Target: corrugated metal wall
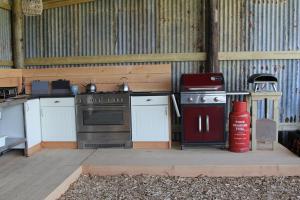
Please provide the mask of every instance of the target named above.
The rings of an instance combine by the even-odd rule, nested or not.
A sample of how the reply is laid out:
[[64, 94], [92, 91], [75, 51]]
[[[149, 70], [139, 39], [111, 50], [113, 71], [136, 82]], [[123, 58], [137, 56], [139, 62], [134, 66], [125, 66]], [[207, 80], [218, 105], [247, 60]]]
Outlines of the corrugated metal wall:
[[[0, 8], [0, 60], [11, 61], [12, 59], [12, 55], [11, 36], [11, 12]], [[8, 68], [10, 67], [4, 66], [0, 66], [0, 68]]]
[[[243, 0], [239, 1], [233, 0], [220, 0], [220, 51], [224, 52], [239, 51], [299, 51], [300, 45], [300, 0]], [[281, 103], [280, 118], [282, 122], [300, 122], [300, 60], [260, 60], [258, 61], [222, 61], [220, 65], [226, 79], [227, 90], [240, 90], [249, 89], [247, 83], [247, 78], [254, 73], [273, 73], [279, 80], [278, 89], [283, 92], [283, 97]], [[264, 115], [263, 108], [263, 101], [260, 106], [260, 117]]]
[[[41, 17], [25, 17], [25, 36], [26, 58], [64, 56], [120, 55], [125, 54], [148, 53], [201, 52], [205, 51], [205, 0], [96, 0], [95, 2], [46, 10]], [[226, 52], [237, 51], [276, 51], [299, 50], [300, 42], [300, 0], [219, 0], [220, 4], [220, 51]], [[299, 60], [262, 60], [258, 61], [224, 61], [220, 63], [221, 69], [225, 76], [227, 90], [248, 90], [247, 79], [252, 73], [267, 72], [275, 74], [279, 79], [279, 88], [283, 93], [280, 113], [282, 122], [300, 122], [300, 95], [299, 91], [300, 83], [300, 71]], [[179, 78], [182, 73], [197, 73], [203, 70], [204, 62], [172, 62], [173, 72], [173, 87], [176, 92], [179, 88]]]
[[205, 51], [205, 25], [204, 8], [205, 10], [204, 0], [96, 0], [95, 2], [52, 9], [45, 10], [41, 17], [26, 17], [25, 24], [26, 58], [39, 57], [68, 56], [114, 55], [148, 53], [193, 52]]

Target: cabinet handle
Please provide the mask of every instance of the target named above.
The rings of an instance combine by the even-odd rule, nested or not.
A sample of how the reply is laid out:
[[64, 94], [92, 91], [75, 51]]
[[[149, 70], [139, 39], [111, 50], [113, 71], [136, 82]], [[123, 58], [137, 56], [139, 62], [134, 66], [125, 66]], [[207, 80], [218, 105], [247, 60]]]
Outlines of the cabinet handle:
[[26, 104], [26, 110], [28, 113], [29, 110], [29, 106], [27, 102]]
[[209, 132], [209, 128], [210, 130], [209, 125], [209, 117], [210, 116], [206, 115], [206, 132]]
[[42, 113], [40, 113], [42, 118], [43, 116], [43, 111], [42, 108], [40, 112]]
[[167, 117], [168, 115], [168, 109], [169, 108], [165, 107], [165, 113]]
[[198, 130], [200, 134], [202, 131], [202, 119], [201, 115], [199, 115], [198, 120]]
[[145, 101], [149, 101], [147, 102], [152, 101], [152, 99], [148, 99]]
[[59, 103], [61, 101], [54, 101], [54, 103]]

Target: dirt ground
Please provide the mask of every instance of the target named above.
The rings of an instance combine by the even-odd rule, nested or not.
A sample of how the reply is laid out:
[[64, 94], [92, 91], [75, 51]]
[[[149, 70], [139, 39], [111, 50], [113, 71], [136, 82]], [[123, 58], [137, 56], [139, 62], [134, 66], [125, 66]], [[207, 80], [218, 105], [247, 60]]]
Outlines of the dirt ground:
[[162, 199], [166, 200], [169, 199], [240, 199], [273, 199], [291, 199], [300, 200], [300, 177], [204, 177], [190, 178], [159, 176], [149, 176], [145, 175], [131, 176], [124, 175], [120, 176], [110, 176], [104, 177], [98, 176], [82, 175], [76, 182], [72, 184], [66, 193], [60, 197], [60, 200], [107, 199], [149, 199], [153, 200]]

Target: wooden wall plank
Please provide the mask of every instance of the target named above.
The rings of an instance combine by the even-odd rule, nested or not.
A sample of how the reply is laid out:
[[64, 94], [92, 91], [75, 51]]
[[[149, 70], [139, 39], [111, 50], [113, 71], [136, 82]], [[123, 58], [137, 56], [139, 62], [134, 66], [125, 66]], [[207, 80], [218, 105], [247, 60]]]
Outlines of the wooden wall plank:
[[119, 63], [123, 63], [156, 62], [172, 62], [195, 61], [206, 61], [206, 53], [201, 52], [199, 53], [177, 53], [155, 54], [138, 54], [118, 55], [96, 56], [89, 56], [67, 57], [62, 57], [40, 58], [33, 58], [25, 60], [25, 65], [29, 66], [38, 65], [52, 65], [75, 64], [97, 64], [102, 63], [106, 64]]
[[[139, 54], [119, 55], [93, 56], [64, 57], [41, 58], [37, 58], [25, 59], [25, 65], [30, 66], [56, 65], [73, 64], [97, 64], [104, 63], [102, 64], [122, 63], [126, 63], [133, 62], [137, 63], [154, 62], [173, 62], [196, 61], [206, 61], [208, 55], [204, 52], [200, 52], [198, 53], [178, 53], [156, 54]], [[300, 51], [271, 51], [269, 52], [219, 52], [218, 54], [219, 60], [223, 61], [230, 60], [275, 60], [300, 59]]]
[[34, 80], [42, 80], [51, 81], [59, 79], [66, 79], [71, 81], [71, 84], [76, 84], [80, 86], [80, 91], [84, 93], [84, 85], [90, 82], [96, 83], [98, 91], [116, 91], [120, 88], [117, 87], [122, 84], [124, 80], [128, 83], [131, 90], [136, 91], [171, 91], [171, 64], [159, 64], [157, 65], [145, 65], [123, 66], [95, 67], [85, 67], [63, 68], [32, 69], [27, 69], [23, 70], [23, 76], [25, 84], [26, 91], [27, 95], [31, 93], [31, 82]]
[[11, 66], [9, 67], [13, 66], [13, 61], [4, 60], [0, 60], [0, 66]]
[[19, 92], [21, 91], [22, 87], [22, 70], [20, 69], [1, 69], [0, 72], [0, 87], [18, 87]]
[[219, 60], [264, 60], [287, 60], [300, 59], [300, 51], [271, 51], [269, 52], [219, 52]]
[[60, 7], [72, 5], [76, 4], [92, 2], [96, 0], [43, 0], [43, 9], [48, 9]]

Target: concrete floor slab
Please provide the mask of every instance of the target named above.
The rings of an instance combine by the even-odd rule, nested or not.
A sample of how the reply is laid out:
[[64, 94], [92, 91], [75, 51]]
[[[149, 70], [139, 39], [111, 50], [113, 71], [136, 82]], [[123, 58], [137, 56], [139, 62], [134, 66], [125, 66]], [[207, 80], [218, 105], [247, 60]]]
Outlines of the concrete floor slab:
[[40, 200], [45, 198], [59, 185], [82, 164], [82, 162], [94, 151], [88, 150], [49, 150], [45, 149], [31, 157], [25, 157], [12, 152], [0, 157], [0, 199], [3, 200], [29, 200], [33, 199]]
[[224, 150], [211, 148], [179, 150], [134, 150], [104, 149], [98, 150], [85, 161], [83, 165], [83, 172], [101, 175], [108, 175], [127, 174], [134, 175], [139, 174], [162, 175], [187, 176], [197, 176], [201, 175], [216, 176], [275, 176], [300, 175], [300, 159], [281, 145], [274, 151], [268, 150], [243, 153], [234, 153]]
[[282, 146], [274, 151], [259, 151], [244, 153], [233, 153], [223, 150], [209, 148], [180, 150], [149, 150], [115, 149], [83, 150], [61, 150], [45, 149], [29, 158], [23, 156], [12, 152], [0, 157], [0, 200], [20, 199], [33, 200], [38, 200], [46, 198], [55, 197], [65, 191], [70, 183], [75, 180], [73, 174], [79, 175], [78, 168], [82, 166], [83, 173], [89, 173], [101, 175], [138, 174], [163, 175], [190, 176], [208, 175], [211, 176], [249, 176], [272, 175], [292, 176], [296, 175], [300, 176], [300, 159]]

